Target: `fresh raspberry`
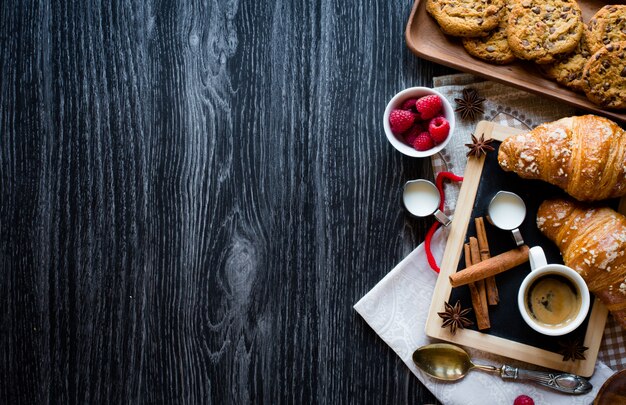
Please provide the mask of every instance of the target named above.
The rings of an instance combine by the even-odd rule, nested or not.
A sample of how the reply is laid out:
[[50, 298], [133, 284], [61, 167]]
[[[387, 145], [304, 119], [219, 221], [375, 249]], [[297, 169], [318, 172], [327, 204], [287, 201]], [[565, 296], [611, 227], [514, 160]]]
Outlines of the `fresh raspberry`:
[[416, 105], [417, 99], [413, 98], [410, 98], [403, 102], [402, 106], [401, 107], [402, 110], [406, 110], [414, 112], [416, 112]]
[[389, 121], [392, 133], [396, 135], [400, 135], [408, 130], [412, 126], [414, 122], [416, 117], [414, 113], [407, 111], [396, 109], [390, 112]]
[[526, 395], [520, 395], [514, 400], [514, 404], [512, 405], [534, 405], [534, 402], [532, 398]]
[[404, 140], [408, 145], [412, 145], [419, 134], [425, 131], [422, 125], [418, 123], [416, 123], [408, 130], [404, 136]]
[[431, 119], [428, 125], [428, 130], [435, 144], [439, 144], [445, 141], [449, 134], [450, 128], [449, 122], [442, 116], [438, 116], [432, 119]]
[[428, 132], [421, 132], [417, 137], [413, 143], [413, 146], [416, 150], [421, 151], [425, 151], [430, 149], [434, 147], [435, 145], [433, 141]]
[[442, 109], [443, 104], [439, 96], [435, 95], [430, 95], [419, 98], [416, 102], [416, 109], [420, 116], [422, 120], [427, 120], [432, 118], [439, 114]]

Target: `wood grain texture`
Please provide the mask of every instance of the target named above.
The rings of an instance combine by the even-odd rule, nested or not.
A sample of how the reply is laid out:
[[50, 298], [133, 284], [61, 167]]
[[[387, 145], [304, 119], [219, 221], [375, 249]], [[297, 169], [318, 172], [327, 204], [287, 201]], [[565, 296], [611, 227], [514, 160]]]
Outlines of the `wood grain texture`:
[[320, 2], [296, 1], [76, 2], [0, 1], [0, 340], [0, 403], [22, 404], [41, 403], [436, 403], [434, 398], [353, 310], [351, 306], [422, 240], [429, 222], [408, 219], [400, 208], [399, 191], [405, 180], [429, 175], [428, 161], [401, 157], [386, 141], [380, 120], [387, 101], [399, 90], [414, 85], [431, 85], [431, 76], [451, 71], [416, 58], [407, 51], [402, 33], [412, 2], [324, 0]]

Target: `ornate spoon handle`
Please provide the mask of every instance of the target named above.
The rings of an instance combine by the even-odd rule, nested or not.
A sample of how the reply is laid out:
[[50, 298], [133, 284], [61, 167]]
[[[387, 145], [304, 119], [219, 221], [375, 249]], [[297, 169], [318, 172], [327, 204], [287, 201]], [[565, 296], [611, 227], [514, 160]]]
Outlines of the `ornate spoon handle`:
[[562, 392], [572, 394], [584, 394], [591, 391], [593, 387], [587, 380], [579, 376], [572, 374], [556, 372], [543, 372], [520, 369], [506, 365], [503, 365], [500, 370], [500, 374], [503, 379], [514, 379], [527, 380], [556, 390]]

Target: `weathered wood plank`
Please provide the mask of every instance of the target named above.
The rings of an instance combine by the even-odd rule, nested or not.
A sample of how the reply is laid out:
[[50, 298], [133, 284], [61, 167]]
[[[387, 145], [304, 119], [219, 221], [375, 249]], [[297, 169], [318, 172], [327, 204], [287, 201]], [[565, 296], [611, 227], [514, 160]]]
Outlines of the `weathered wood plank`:
[[398, 190], [407, 179], [428, 175], [427, 161], [403, 158], [386, 143], [380, 122], [385, 103], [397, 90], [414, 85], [430, 85], [431, 76], [450, 71], [417, 59], [406, 50], [402, 33], [411, 2], [276, 1], [268, 4], [249, 1], [129, 2], [31, 2], [0, 2], [0, 305], [0, 403], [435, 403], [434, 398], [350, 308], [423, 238], [428, 222], [407, 219], [400, 207]]

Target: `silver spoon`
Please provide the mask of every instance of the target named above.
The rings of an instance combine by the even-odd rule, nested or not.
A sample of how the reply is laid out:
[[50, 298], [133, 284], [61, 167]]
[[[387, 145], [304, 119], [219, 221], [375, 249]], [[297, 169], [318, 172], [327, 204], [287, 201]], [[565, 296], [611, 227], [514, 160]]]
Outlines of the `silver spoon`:
[[577, 375], [558, 372], [544, 372], [525, 370], [503, 364], [500, 368], [490, 365], [479, 365], [472, 362], [467, 352], [455, 345], [444, 343], [437, 343], [420, 347], [414, 352], [412, 357], [415, 364], [422, 370], [431, 376], [440, 380], [453, 381], [461, 379], [472, 369], [476, 369], [489, 372], [499, 373], [502, 379], [509, 379], [528, 380], [564, 393], [573, 394], [584, 394], [590, 392], [593, 387], [587, 380]]

